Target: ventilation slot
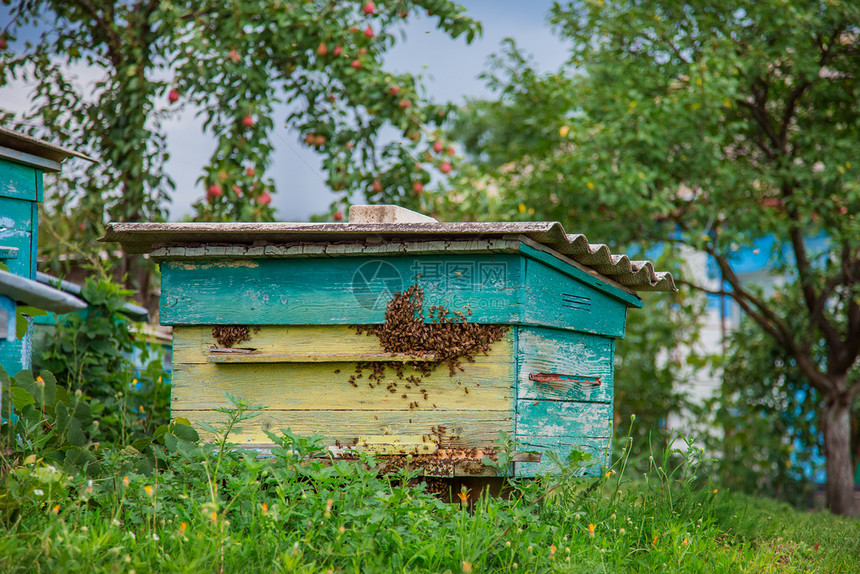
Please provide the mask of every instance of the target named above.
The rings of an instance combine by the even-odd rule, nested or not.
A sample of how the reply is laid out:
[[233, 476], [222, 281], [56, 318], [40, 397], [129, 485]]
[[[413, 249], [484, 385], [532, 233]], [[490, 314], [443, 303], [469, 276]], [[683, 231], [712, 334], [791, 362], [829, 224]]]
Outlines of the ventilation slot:
[[575, 310], [590, 311], [591, 299], [583, 296], [562, 293], [561, 307], [564, 307]]

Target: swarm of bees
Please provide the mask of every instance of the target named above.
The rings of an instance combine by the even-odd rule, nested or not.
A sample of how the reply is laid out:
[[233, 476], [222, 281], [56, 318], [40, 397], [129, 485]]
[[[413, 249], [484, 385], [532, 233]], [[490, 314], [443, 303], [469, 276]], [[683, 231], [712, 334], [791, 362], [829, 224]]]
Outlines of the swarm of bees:
[[[393, 369], [398, 380], [405, 380], [404, 386], [406, 390], [417, 390], [426, 402], [430, 396], [422, 386], [422, 379], [426, 378], [441, 364], [447, 365], [450, 377], [463, 371], [462, 361], [474, 363], [474, 356], [479, 353], [487, 354], [493, 343], [503, 337], [507, 330], [505, 325], [470, 323], [466, 319], [471, 312], [452, 311], [440, 305], [429, 307], [425, 316], [423, 291], [417, 284], [396, 295], [387, 304], [384, 323], [380, 325], [361, 325], [353, 326], [357, 333], [377, 337], [382, 348], [391, 353], [405, 354], [420, 357], [430, 355], [435, 356], [433, 361], [410, 361], [390, 366], [383, 362], [358, 363], [355, 376], [360, 377], [363, 372], [369, 371], [368, 378], [381, 385], [387, 367]], [[387, 390], [391, 393], [397, 393], [397, 381], [388, 382]], [[406, 376], [404, 370], [409, 366], [420, 374]], [[410, 409], [419, 408], [418, 401], [410, 401]], [[401, 398], [408, 399], [407, 393], [401, 393]]]
[[220, 347], [231, 348], [234, 344], [250, 340], [250, 328], [246, 325], [218, 325], [212, 329], [212, 335]]

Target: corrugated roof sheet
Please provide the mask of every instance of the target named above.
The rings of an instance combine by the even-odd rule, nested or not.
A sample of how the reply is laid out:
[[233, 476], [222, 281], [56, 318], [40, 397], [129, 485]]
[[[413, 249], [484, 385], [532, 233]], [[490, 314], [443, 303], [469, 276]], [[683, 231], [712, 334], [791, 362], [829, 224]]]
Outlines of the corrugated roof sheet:
[[378, 224], [356, 223], [110, 223], [101, 241], [117, 241], [128, 253], [150, 253], [154, 248], [167, 246], [261, 244], [363, 242], [369, 238], [376, 243], [395, 240], [430, 241], [478, 240], [525, 237], [575, 261], [628, 288], [637, 291], [677, 291], [671, 273], [656, 271], [650, 261], [631, 260], [625, 255], [614, 255], [605, 244], [590, 244], [583, 234], [567, 234], [559, 222], [469, 222], [457, 223], [435, 222], [430, 223], [382, 223]]

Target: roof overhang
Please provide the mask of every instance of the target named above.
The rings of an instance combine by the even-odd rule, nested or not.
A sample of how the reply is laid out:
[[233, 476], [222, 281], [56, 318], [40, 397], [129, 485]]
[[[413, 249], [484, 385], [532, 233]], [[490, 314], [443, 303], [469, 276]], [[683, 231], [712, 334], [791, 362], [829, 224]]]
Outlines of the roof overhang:
[[93, 162], [97, 161], [82, 153], [0, 126], [0, 157], [47, 171], [58, 172], [63, 161], [70, 157], [76, 157]]
[[[462, 242], [477, 242], [493, 240], [520, 240], [524, 238], [532, 245], [537, 244], [549, 252], [553, 252], [615, 283], [634, 291], [676, 291], [672, 274], [665, 272], [657, 272], [650, 261], [632, 260], [625, 255], [613, 255], [605, 244], [590, 244], [583, 234], [567, 234], [558, 222], [470, 222], [462, 223], [421, 222], [417, 223], [110, 223], [101, 241], [117, 241], [126, 252], [137, 254], [159, 252], [164, 254], [164, 248], [197, 248], [205, 246], [260, 246], [325, 245], [354, 244], [381, 245], [391, 242], [409, 242], [415, 244]], [[322, 254], [337, 254], [335, 249], [324, 249]]]
[[0, 270], [0, 294], [5, 296], [19, 303], [59, 314], [85, 309], [87, 305], [84, 301], [70, 294], [58, 289], [5, 271]]

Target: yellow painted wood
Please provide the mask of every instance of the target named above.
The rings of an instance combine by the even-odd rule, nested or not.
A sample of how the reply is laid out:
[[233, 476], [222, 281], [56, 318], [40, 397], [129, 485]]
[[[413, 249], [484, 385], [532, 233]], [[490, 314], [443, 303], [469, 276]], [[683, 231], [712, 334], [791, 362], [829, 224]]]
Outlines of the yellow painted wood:
[[420, 436], [385, 435], [359, 437], [358, 443], [354, 446], [357, 450], [382, 455], [413, 454], [432, 454], [438, 451], [437, 437], [424, 435]]
[[[241, 429], [231, 436], [231, 441], [239, 445], [254, 446], [270, 445], [273, 441], [262, 431], [266, 430], [278, 434], [281, 429], [289, 429], [295, 434], [302, 436], [324, 434], [327, 444], [333, 445], [336, 441], [344, 445], [350, 445], [361, 436], [392, 435], [432, 436], [440, 426], [445, 428], [439, 448], [458, 447], [486, 447], [495, 445], [498, 430], [512, 431], [513, 423], [509, 412], [493, 411], [392, 411], [388, 410], [362, 411], [316, 410], [290, 411], [269, 409], [241, 425]], [[193, 425], [203, 422], [217, 426], [225, 420], [225, 414], [209, 410], [182, 410], [174, 409], [171, 416], [187, 418]], [[201, 431], [204, 441], [212, 438]]]
[[[349, 409], [362, 410], [387, 409], [410, 412], [409, 404], [418, 401], [418, 407], [411, 410], [513, 411], [514, 364], [506, 362], [463, 364], [464, 371], [452, 377], [444, 364], [418, 385], [397, 378], [393, 369], [387, 368], [385, 379], [381, 384], [368, 380], [368, 371], [351, 386], [348, 379], [355, 374], [355, 363], [266, 363], [235, 365], [225, 365], [205, 363], [174, 364], [172, 379], [172, 409], [207, 409], [230, 406], [226, 392], [253, 404], [260, 404], [273, 409], [296, 410], [308, 409], [325, 410]], [[385, 387], [392, 382], [398, 383], [394, 393]], [[404, 376], [419, 375], [415, 371], [405, 368]], [[427, 392], [426, 400], [420, 388]]]
[[[238, 348], [252, 348], [264, 354], [295, 354], [320, 355], [344, 353], [352, 354], [373, 353], [385, 353], [375, 336], [359, 335], [347, 325], [318, 325], [280, 326], [261, 325], [258, 332], [251, 331], [250, 340], [234, 345]], [[216, 344], [211, 332], [213, 326], [175, 326], [173, 332], [173, 364], [194, 363], [204, 363], [208, 361], [210, 347]], [[479, 355], [475, 357], [476, 363], [504, 361], [513, 361], [511, 331], [507, 335], [495, 343], [487, 356]]]
[[236, 353], [229, 353], [210, 350], [206, 362], [226, 364], [269, 363], [312, 362], [317, 363], [340, 362], [426, 362], [435, 360], [436, 355], [411, 355], [400, 353], [372, 352], [356, 353], [304, 354], [286, 353], [262, 353], [258, 352]]

